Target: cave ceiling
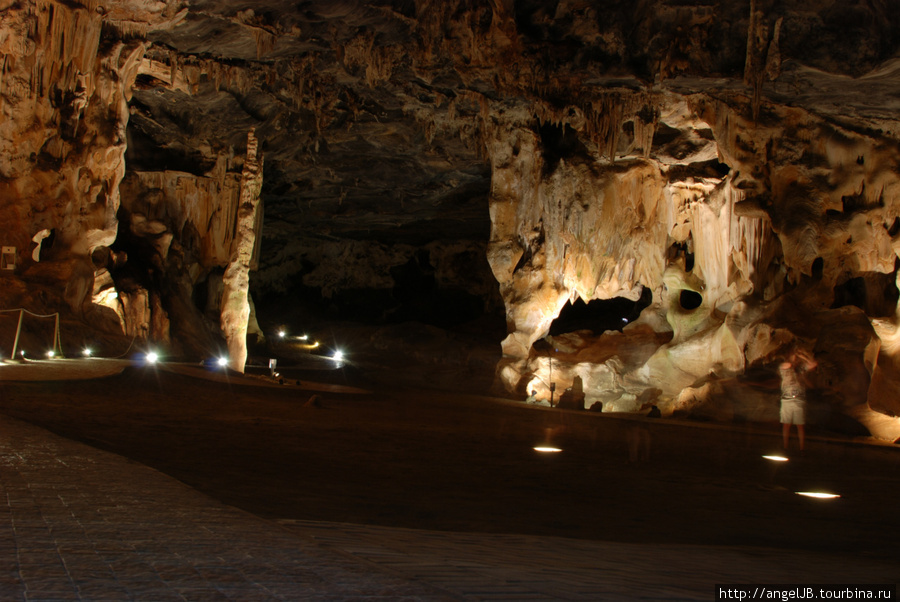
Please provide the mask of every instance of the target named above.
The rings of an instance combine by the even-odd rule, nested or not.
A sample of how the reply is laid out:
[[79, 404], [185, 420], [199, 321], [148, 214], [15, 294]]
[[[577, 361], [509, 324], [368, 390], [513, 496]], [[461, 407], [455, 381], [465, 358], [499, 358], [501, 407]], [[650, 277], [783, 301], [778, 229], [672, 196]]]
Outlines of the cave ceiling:
[[[288, 242], [351, 239], [416, 244], [442, 239], [487, 240], [490, 228], [487, 204], [492, 173], [481, 142], [484, 112], [500, 106], [533, 114], [537, 130], [547, 112], [572, 110], [613, 94], [700, 93], [725, 100], [747, 97], [746, 70], [750, 6], [742, 2], [681, 1], [645, 2], [489, 2], [365, 1], [239, 2], [218, 0], [187, 3], [164, 25], [145, 33], [149, 46], [131, 98], [126, 163], [129, 171], [175, 170], [201, 175], [212, 172], [220, 154], [239, 160], [248, 130], [255, 127], [264, 155], [265, 248], [272, 257]], [[763, 91], [772, 103], [800, 107], [856, 129], [896, 129], [897, 65], [889, 62], [899, 46], [896, 2], [756, 2], [765, 11], [769, 33], [780, 19], [780, 80]], [[656, 137], [649, 156], [701, 175], [718, 168], [708, 129], [684, 121], [665, 124], [666, 115], [656, 121]], [[559, 143], [560, 153], [603, 156], [603, 149]]]

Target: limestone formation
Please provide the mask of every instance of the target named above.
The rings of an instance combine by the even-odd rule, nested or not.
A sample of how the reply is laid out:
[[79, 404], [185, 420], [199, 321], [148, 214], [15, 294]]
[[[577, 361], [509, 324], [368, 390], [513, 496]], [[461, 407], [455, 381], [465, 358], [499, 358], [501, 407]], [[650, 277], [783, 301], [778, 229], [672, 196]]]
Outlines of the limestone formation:
[[252, 130], [248, 135], [247, 144], [247, 154], [241, 179], [240, 192], [240, 199], [235, 226], [235, 236], [232, 246], [231, 257], [223, 277], [223, 289], [221, 308], [221, 326], [228, 348], [228, 364], [233, 370], [243, 373], [247, 355], [246, 341], [250, 312], [250, 305], [248, 296], [249, 284], [249, 273], [258, 235], [260, 229], [259, 196], [262, 183], [263, 163], [262, 159], [258, 154], [258, 142]]
[[[43, 312], [60, 309], [84, 331], [159, 342], [184, 355], [207, 355], [227, 341], [233, 368], [243, 367], [251, 292], [258, 308], [283, 308], [313, 299], [342, 318], [455, 325], [502, 305], [507, 325], [497, 383], [519, 399], [534, 388], [543, 400], [582, 381], [586, 408], [600, 401], [605, 412], [647, 410], [740, 420], [776, 420], [771, 368], [793, 340], [812, 348], [821, 367], [812, 401], [822, 425], [839, 415], [888, 440], [900, 435], [896, 390], [900, 372], [897, 266], [900, 252], [900, 123], [895, 112], [900, 70], [899, 2], [643, 2], [311, 1], [296, 5], [240, 6], [213, 0], [200, 7], [171, 1], [91, 3], [27, 0], [0, 4], [0, 244], [16, 248], [14, 270], [1, 270], [3, 304]], [[573, 304], [617, 301], [636, 308], [611, 330], [557, 332], [561, 313]], [[264, 175], [245, 133], [250, 129], [266, 157]], [[266, 214], [252, 217], [257, 193]]]

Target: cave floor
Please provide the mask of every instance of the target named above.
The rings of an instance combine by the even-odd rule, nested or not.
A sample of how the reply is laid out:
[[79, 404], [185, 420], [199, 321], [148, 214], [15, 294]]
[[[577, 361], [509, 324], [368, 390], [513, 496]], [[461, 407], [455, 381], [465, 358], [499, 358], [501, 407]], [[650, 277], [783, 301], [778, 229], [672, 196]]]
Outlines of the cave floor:
[[[391, 599], [588, 599], [624, 597], [711, 599], [715, 583], [897, 583], [900, 579], [894, 535], [899, 531], [900, 449], [812, 433], [804, 456], [793, 452], [789, 463], [768, 463], [761, 455], [780, 450], [779, 425], [729, 426], [556, 410], [471, 394], [387, 386], [341, 370], [295, 375], [282, 387], [258, 377], [202, 378], [203, 370], [129, 366], [122, 373], [95, 379], [28, 382], [0, 378], [0, 481], [7, 495], [3, 545], [18, 549], [0, 585], [2, 598], [22, 599], [25, 586], [39, 593], [44, 583], [55, 584], [61, 599], [91, 599], [79, 580], [126, 587], [131, 598], [172, 599], [374, 598]], [[833, 501], [795, 496], [799, 490], [828, 490], [843, 496]], [[563, 452], [539, 455], [533, 445], [554, 444]], [[133, 578], [122, 577], [108, 558], [115, 558]]]

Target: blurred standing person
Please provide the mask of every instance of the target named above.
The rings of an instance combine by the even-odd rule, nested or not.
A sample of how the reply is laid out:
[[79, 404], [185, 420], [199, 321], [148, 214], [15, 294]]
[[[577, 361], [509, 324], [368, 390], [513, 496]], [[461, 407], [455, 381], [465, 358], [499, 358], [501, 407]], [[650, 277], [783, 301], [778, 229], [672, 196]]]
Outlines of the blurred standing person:
[[790, 428], [792, 424], [797, 426], [800, 451], [803, 451], [805, 446], [806, 398], [806, 386], [804, 380], [805, 374], [816, 367], [817, 363], [811, 354], [796, 345], [793, 350], [779, 366], [779, 372], [781, 380], [781, 396], [780, 419], [782, 424], [783, 444], [785, 451], [789, 446]]

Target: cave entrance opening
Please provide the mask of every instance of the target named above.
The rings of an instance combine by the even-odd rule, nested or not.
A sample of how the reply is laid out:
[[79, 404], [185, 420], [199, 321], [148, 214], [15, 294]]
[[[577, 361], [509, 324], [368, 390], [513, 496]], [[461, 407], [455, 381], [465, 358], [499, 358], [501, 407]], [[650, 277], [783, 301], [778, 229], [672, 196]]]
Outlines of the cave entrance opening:
[[648, 287], [643, 287], [640, 297], [635, 301], [623, 297], [601, 300], [593, 300], [587, 303], [580, 299], [566, 304], [551, 325], [549, 335], [555, 336], [580, 330], [589, 330], [596, 334], [601, 334], [606, 331], [620, 331], [629, 323], [637, 319], [642, 311], [652, 303], [652, 292]]

